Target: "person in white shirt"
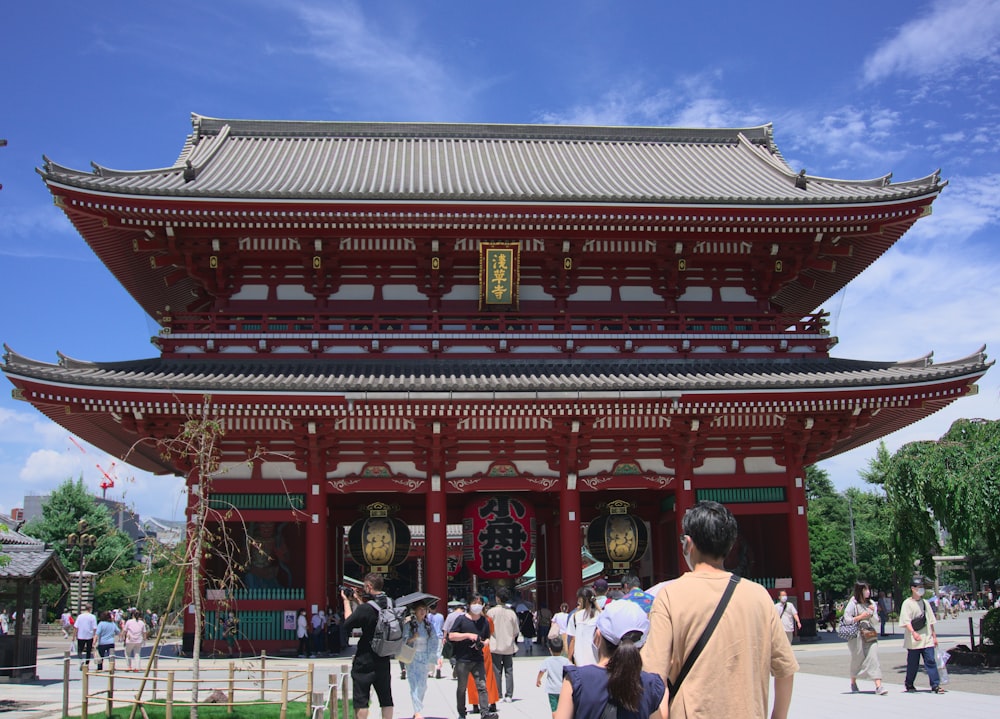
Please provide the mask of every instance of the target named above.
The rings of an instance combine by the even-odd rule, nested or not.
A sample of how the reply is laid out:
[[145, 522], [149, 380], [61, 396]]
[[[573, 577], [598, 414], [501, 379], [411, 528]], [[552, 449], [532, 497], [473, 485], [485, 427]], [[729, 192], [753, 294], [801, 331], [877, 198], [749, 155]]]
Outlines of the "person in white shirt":
[[78, 657], [81, 662], [81, 671], [86, 663], [87, 667], [92, 659], [94, 638], [96, 633], [97, 625], [96, 617], [92, 613], [92, 607], [87, 605], [79, 615], [74, 626], [77, 645]]
[[[519, 631], [519, 621], [516, 613], [508, 604], [510, 598], [508, 589], [501, 588], [498, 592], [498, 604], [487, 612], [488, 617], [493, 621], [494, 631], [490, 638], [490, 650], [498, 693], [502, 694], [504, 702], [511, 702], [513, 698], [513, 656], [517, 649], [517, 639]], [[503, 680], [506, 676], [506, 688]]]

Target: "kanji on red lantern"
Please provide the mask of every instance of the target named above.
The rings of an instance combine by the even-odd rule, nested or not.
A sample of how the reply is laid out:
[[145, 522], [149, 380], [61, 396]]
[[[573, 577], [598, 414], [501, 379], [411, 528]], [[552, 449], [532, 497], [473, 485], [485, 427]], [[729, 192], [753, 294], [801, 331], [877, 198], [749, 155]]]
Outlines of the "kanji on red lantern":
[[467, 506], [463, 520], [463, 551], [465, 562], [476, 576], [486, 579], [516, 578], [527, 572], [533, 562], [536, 528], [534, 510], [531, 505], [515, 497], [497, 494]]

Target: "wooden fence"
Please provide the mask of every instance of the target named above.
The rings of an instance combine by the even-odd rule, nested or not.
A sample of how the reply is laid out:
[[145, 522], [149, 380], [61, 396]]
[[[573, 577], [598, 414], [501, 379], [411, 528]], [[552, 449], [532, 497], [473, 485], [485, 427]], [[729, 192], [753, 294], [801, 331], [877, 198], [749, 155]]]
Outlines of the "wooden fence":
[[[224, 667], [215, 666], [213, 662], [200, 665], [198, 681], [193, 679], [190, 666], [165, 669], [160, 667], [158, 658], [153, 656], [140, 676], [124, 671], [117, 671], [114, 657], [107, 657], [105, 671], [91, 671], [84, 665], [81, 680], [82, 694], [81, 719], [87, 719], [92, 705], [102, 705], [106, 716], [110, 716], [115, 706], [163, 703], [167, 719], [173, 719], [174, 709], [192, 706], [191, 693], [197, 684], [199, 700], [197, 706], [227, 706], [227, 713], [232, 714], [234, 707], [260, 705], [278, 707], [280, 719], [288, 719], [288, 705], [293, 702], [303, 702], [306, 706], [306, 718], [322, 719], [326, 709], [330, 710], [332, 719], [336, 719], [338, 702], [342, 704], [344, 716], [349, 716], [347, 688], [350, 666], [342, 665], [328, 675], [328, 683], [317, 692], [314, 679], [315, 665], [311, 663], [304, 667], [273, 660], [269, 668], [267, 655], [263, 653], [258, 657], [229, 663]], [[69, 686], [70, 661], [67, 657], [64, 666], [64, 688]], [[69, 694], [64, 690], [63, 703], [63, 716], [68, 717]], [[216, 699], [206, 701], [214, 693]], [[224, 700], [217, 693], [222, 692]]]

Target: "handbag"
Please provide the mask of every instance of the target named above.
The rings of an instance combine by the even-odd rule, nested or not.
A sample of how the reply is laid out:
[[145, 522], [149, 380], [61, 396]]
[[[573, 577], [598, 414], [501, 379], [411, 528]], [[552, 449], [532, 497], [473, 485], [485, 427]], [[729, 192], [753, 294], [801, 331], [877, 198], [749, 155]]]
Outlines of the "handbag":
[[404, 643], [397, 654], [395, 659], [404, 664], [410, 664], [414, 659], [416, 651], [415, 646], [408, 643]]
[[559, 625], [555, 622], [551, 623], [549, 631], [547, 635], [547, 639], [552, 639], [560, 636], [561, 632]]
[[441, 654], [443, 659], [449, 660], [453, 658], [454, 654], [454, 644], [450, 641], [445, 641], [443, 645]]
[[845, 617], [842, 616], [836, 630], [838, 635], [842, 639], [849, 640], [859, 635], [860, 628], [858, 623], [849, 623], [845, 621]]
[[878, 633], [869, 622], [866, 620], [861, 622], [859, 631], [864, 643], [868, 644], [877, 641], [878, 637]]
[[669, 694], [668, 705], [676, 695], [682, 683], [713, 633], [723, 613], [731, 598], [736, 586], [741, 578], [732, 574], [726, 588], [714, 612], [702, 634], [685, 661], [675, 682], [667, 681], [667, 690]]

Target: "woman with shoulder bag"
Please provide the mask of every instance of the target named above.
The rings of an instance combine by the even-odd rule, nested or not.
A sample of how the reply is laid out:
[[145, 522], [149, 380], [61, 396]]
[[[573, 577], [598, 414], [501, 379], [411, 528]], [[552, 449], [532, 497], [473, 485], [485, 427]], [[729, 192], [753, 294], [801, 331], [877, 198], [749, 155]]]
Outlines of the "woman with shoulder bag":
[[859, 581], [855, 584], [853, 595], [845, 608], [843, 618], [844, 622], [858, 624], [859, 632], [847, 642], [851, 658], [850, 671], [852, 692], [859, 692], [857, 678], [874, 680], [875, 685], [875, 694], [885, 696], [889, 692], [882, 684], [882, 674], [878, 654], [878, 632], [875, 628], [878, 622], [878, 609], [871, 597], [871, 591], [868, 583]]
[[427, 677], [437, 663], [437, 653], [438, 643], [437, 634], [428, 617], [430, 609], [429, 602], [421, 601], [412, 607], [412, 616], [403, 624], [403, 637], [407, 649], [400, 652], [400, 662], [406, 660], [409, 665], [407, 676], [413, 708], [413, 719], [422, 719], [423, 703], [427, 688]]

